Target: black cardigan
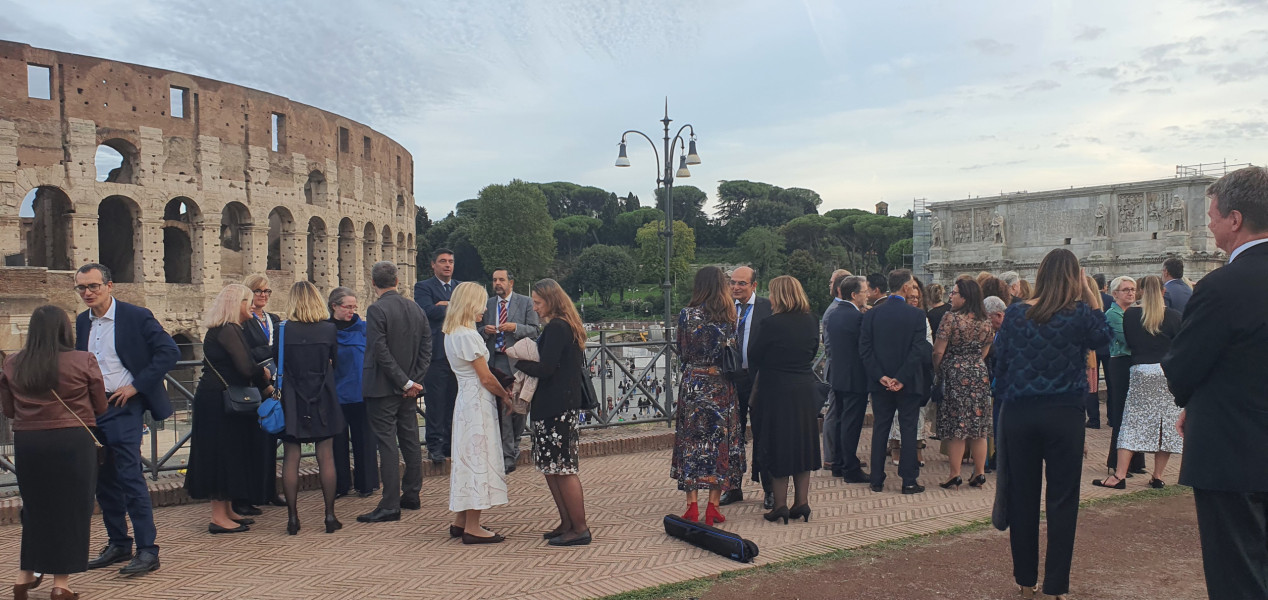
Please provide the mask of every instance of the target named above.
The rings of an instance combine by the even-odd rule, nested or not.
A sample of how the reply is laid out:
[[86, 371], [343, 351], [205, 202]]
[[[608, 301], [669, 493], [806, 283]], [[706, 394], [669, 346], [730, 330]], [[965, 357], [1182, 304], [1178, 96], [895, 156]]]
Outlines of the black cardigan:
[[581, 348], [575, 343], [571, 327], [561, 319], [552, 319], [543, 329], [537, 341], [540, 361], [518, 360], [514, 367], [527, 374], [538, 378], [538, 384], [531, 403], [530, 416], [532, 420], [538, 421], [557, 416], [566, 411], [580, 409], [582, 404], [582, 370], [583, 356]]
[[1143, 308], [1135, 306], [1127, 309], [1124, 314], [1123, 325], [1126, 342], [1132, 353], [1131, 357], [1133, 365], [1159, 364], [1170, 349], [1171, 341], [1179, 331], [1182, 319], [1181, 313], [1171, 308], [1165, 309], [1164, 318], [1156, 335], [1149, 334], [1143, 327]]

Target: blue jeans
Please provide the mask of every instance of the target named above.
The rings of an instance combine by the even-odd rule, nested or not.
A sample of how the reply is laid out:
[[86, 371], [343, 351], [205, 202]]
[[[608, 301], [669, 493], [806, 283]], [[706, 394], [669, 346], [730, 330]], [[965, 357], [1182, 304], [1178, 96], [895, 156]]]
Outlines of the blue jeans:
[[99, 469], [96, 496], [111, 545], [132, 551], [134, 538], [129, 536], [128, 519], [131, 520], [137, 552], [157, 554], [156, 535], [151, 498], [146, 484], [140, 449], [142, 434], [144, 408], [142, 398], [138, 395], [132, 397], [124, 407], [112, 406], [102, 415], [97, 418], [97, 427], [101, 443], [109, 449], [109, 462]]

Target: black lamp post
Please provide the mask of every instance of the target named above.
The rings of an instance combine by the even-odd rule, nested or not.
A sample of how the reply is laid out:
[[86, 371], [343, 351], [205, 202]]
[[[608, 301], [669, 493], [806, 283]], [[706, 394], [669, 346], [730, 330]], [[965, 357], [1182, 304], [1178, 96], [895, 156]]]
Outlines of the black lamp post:
[[[648, 141], [657, 157], [657, 163], [662, 164], [663, 172], [658, 167], [657, 184], [665, 188], [665, 227], [662, 233], [665, 239], [665, 274], [663, 283], [665, 342], [670, 343], [669, 332], [672, 321], [672, 293], [671, 266], [673, 251], [673, 211], [672, 188], [675, 177], [691, 177], [686, 165], [694, 165], [702, 163], [696, 151], [696, 143], [693, 125], [684, 124], [671, 139], [669, 129], [671, 120], [668, 116], [667, 98], [664, 117], [661, 121], [663, 125], [664, 163], [660, 161], [661, 157], [652, 138], [638, 130], [627, 130], [622, 134], [615, 166], [628, 168], [631, 164], [627, 156], [626, 135], [637, 134]], [[667, 351], [664, 355], [666, 361], [665, 380], [665, 402], [664, 411], [666, 415], [672, 414], [673, 400], [673, 391], [672, 371], [669, 367], [671, 357]], [[675, 150], [685, 152], [681, 155], [678, 169], [673, 169]], [[684, 130], [689, 131], [689, 145], [681, 138]]]

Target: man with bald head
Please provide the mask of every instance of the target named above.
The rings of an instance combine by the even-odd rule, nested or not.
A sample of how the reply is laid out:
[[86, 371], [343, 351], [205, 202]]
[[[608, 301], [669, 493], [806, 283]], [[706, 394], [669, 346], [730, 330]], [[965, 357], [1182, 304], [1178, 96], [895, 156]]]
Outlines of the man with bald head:
[[[741, 266], [732, 271], [729, 281], [729, 289], [736, 305], [737, 327], [737, 342], [741, 352], [744, 371], [734, 381], [737, 393], [741, 436], [745, 435], [749, 409], [749, 403], [753, 382], [748, 373], [749, 341], [756, 336], [763, 321], [772, 314], [771, 301], [756, 294], [756, 273], [751, 267]], [[770, 479], [761, 475], [760, 465], [753, 453], [752, 473], [754, 480], [761, 482], [765, 492], [764, 505], [766, 509], [773, 509], [774, 500]], [[742, 490], [738, 481], [735, 487], [725, 491], [720, 500], [719, 505], [726, 505], [743, 500]], [[755, 427], [753, 434], [755, 440], [761, 434]]]

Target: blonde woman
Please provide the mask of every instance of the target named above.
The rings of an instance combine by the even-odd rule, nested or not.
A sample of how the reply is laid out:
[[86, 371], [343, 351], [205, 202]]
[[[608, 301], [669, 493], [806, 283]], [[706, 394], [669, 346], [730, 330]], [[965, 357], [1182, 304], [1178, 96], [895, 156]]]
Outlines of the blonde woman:
[[281, 397], [286, 429], [278, 436], [283, 442], [283, 489], [288, 511], [287, 533], [296, 535], [300, 528], [296, 504], [297, 500], [301, 443], [315, 443], [320, 480], [325, 502], [325, 531], [330, 534], [343, 527], [334, 514], [337, 476], [333, 455], [333, 437], [345, 430], [346, 424], [335, 392], [335, 365], [338, 350], [336, 326], [328, 320], [326, 303], [312, 284], [302, 280], [291, 287], [282, 325], [279, 329], [278, 356], [274, 356], [281, 372]]
[[1155, 488], [1165, 487], [1162, 476], [1171, 454], [1183, 452], [1183, 441], [1173, 425], [1179, 420], [1181, 410], [1175, 403], [1160, 365], [1162, 357], [1169, 351], [1171, 341], [1179, 331], [1182, 318], [1177, 310], [1165, 307], [1162, 280], [1152, 275], [1139, 279], [1140, 303], [1125, 310], [1122, 322], [1125, 341], [1132, 354], [1128, 388], [1118, 438], [1116, 472], [1104, 480], [1095, 480], [1093, 485], [1125, 490], [1127, 471], [1134, 452], [1154, 453], [1154, 468], [1149, 485]]
[[544, 475], [560, 516], [560, 526], [542, 535], [553, 546], [587, 545], [593, 540], [586, 519], [583, 490], [578, 474], [578, 421], [583, 402], [582, 385], [591, 385], [582, 379], [584, 352], [587, 335], [573, 302], [554, 279], [543, 279], [532, 286], [533, 308], [545, 324], [538, 340], [539, 361], [518, 360], [514, 368], [539, 379], [530, 410], [532, 450], [535, 466]]
[[442, 327], [446, 356], [458, 383], [451, 433], [452, 458], [450, 484], [450, 510], [457, 513], [449, 534], [454, 537], [461, 537], [464, 544], [501, 543], [505, 538], [480, 526], [481, 511], [507, 503], [507, 482], [503, 465], [498, 405], [510, 406], [509, 394], [492, 373], [488, 364], [488, 347], [474, 327], [486, 310], [487, 292], [477, 283], [465, 282], [458, 285], [452, 294]]
[[[259, 516], [262, 512], [256, 505], [271, 504], [275, 506], [286, 506], [277, 492], [277, 441], [275, 437], [256, 427], [249, 442], [252, 459], [243, 467], [256, 484], [251, 495], [234, 498], [232, 509], [236, 513], [248, 516]], [[268, 277], [260, 272], [246, 277], [242, 283], [251, 291], [250, 318], [241, 324], [253, 359], [258, 364], [270, 363], [274, 354], [278, 328], [282, 317], [266, 310], [273, 293]], [[271, 396], [272, 390], [267, 386], [261, 392]], [[276, 371], [276, 365], [265, 365], [272, 371]]]
[[244, 285], [231, 284], [223, 288], [207, 311], [203, 323], [207, 331], [203, 343], [205, 365], [194, 397], [190, 452], [185, 487], [191, 498], [211, 500], [211, 519], [207, 529], [214, 534], [246, 532], [254, 521], [236, 512], [232, 506], [232, 500], [252, 497], [259, 486], [248, 465], [258, 461], [250, 442], [259, 428], [253, 415], [227, 414], [223, 405], [224, 385], [266, 385], [271, 376], [267, 369], [253, 360], [243, 326], [250, 318], [251, 290]]

